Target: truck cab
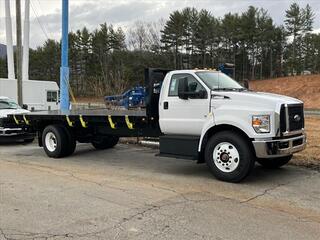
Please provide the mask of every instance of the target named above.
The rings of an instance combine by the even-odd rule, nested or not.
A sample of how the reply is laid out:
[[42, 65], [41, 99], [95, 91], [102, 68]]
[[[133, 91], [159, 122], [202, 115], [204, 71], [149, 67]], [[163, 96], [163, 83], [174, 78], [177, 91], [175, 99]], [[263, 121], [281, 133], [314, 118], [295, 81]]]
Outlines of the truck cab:
[[228, 181], [237, 181], [245, 177], [252, 170], [255, 160], [264, 166], [272, 168], [279, 167], [287, 163], [291, 158], [293, 153], [303, 150], [306, 144], [306, 137], [304, 131], [304, 121], [303, 102], [297, 99], [280, 95], [251, 91], [245, 88], [225, 74], [219, 71], [203, 70], [180, 70], [169, 72], [163, 80], [159, 101], [159, 123], [161, 131], [164, 135], [160, 137], [160, 152], [165, 155], [174, 155], [194, 158], [201, 162], [206, 162], [216, 177]]

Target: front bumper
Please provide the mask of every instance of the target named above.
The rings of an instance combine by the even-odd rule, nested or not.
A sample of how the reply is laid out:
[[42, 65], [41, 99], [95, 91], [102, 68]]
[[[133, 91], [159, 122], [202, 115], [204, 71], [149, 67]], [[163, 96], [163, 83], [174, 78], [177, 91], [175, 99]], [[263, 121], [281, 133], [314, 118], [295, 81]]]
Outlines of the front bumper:
[[10, 142], [22, 140], [34, 139], [36, 135], [37, 134], [33, 133], [25, 132], [23, 129], [19, 128], [6, 128], [0, 127], [0, 142]]
[[264, 140], [256, 139], [253, 141], [253, 145], [256, 153], [256, 157], [261, 158], [271, 158], [287, 156], [300, 151], [304, 150], [306, 146], [306, 136], [304, 133], [301, 135], [289, 138], [272, 140]]

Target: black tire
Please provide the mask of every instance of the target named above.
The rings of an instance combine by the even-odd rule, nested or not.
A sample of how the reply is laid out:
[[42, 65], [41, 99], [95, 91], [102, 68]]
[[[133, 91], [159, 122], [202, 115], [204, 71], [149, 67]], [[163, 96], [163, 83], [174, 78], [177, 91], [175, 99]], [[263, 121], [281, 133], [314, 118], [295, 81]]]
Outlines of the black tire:
[[28, 139], [24, 139], [24, 143], [27, 144], [29, 144], [33, 142], [34, 140], [34, 138], [30, 138]]
[[291, 160], [293, 155], [290, 155], [288, 156], [276, 158], [262, 159], [261, 158], [256, 161], [261, 165], [266, 168], [273, 169], [279, 168], [286, 164]]
[[[255, 161], [255, 157], [248, 141], [248, 140], [239, 134], [232, 131], [222, 131], [213, 135], [209, 140], [206, 146], [205, 151], [205, 160], [208, 166], [212, 173], [217, 179], [228, 182], [239, 182], [249, 175], [252, 170], [254, 166]], [[232, 159], [232, 157], [226, 159], [234, 164], [235, 170], [229, 169], [227, 170], [231, 172], [222, 171], [218, 168], [215, 161], [213, 156], [215, 147], [219, 155], [221, 150], [218, 146], [220, 144], [224, 144], [225, 142], [230, 149], [234, 148], [230, 145], [233, 145], [239, 157]], [[220, 162], [220, 167], [222, 167], [223, 162], [219, 161], [216, 157], [216, 161]], [[228, 157], [230, 155], [226, 152]], [[222, 159], [221, 154], [220, 157]]]
[[119, 139], [119, 137], [117, 136], [109, 136], [107, 137], [103, 137], [96, 139], [92, 141], [92, 144], [96, 149], [101, 150], [108, 149], [113, 147], [118, 143]]
[[70, 130], [68, 128], [64, 127], [64, 130], [68, 140], [68, 148], [65, 150], [64, 157], [72, 155], [74, 153], [76, 146], [76, 141], [74, 136]]
[[[68, 137], [64, 128], [64, 126], [58, 125], [48, 125], [44, 130], [42, 134], [42, 139], [43, 147], [46, 153], [49, 157], [56, 158], [60, 158], [65, 156], [68, 150], [69, 145], [68, 142]], [[47, 146], [46, 138], [48, 134], [52, 134], [50, 135], [55, 139], [50, 141], [55, 142], [56, 146], [54, 147]]]

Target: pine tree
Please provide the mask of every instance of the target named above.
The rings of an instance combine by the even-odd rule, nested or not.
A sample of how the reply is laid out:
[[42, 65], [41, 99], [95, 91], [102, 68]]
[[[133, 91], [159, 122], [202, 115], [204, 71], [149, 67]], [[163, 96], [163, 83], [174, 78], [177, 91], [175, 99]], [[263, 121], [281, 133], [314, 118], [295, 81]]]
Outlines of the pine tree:
[[178, 69], [182, 68], [182, 58], [181, 53], [183, 45], [184, 36], [186, 35], [186, 24], [185, 17], [178, 11], [174, 11], [174, 12], [170, 14], [169, 20], [167, 21], [165, 26], [164, 29], [160, 32], [162, 32], [162, 37], [161, 41], [164, 45], [164, 50], [169, 50], [173, 52], [174, 60], [174, 69]]
[[304, 67], [303, 60], [304, 56], [303, 51], [304, 46], [303, 39], [306, 33], [312, 31], [312, 26], [314, 18], [314, 13], [313, 13], [309, 4], [307, 4], [305, 8], [301, 8], [297, 3], [294, 3], [290, 5], [290, 8], [286, 12], [286, 17], [285, 22], [288, 35], [293, 37], [291, 51], [292, 51], [291, 56], [288, 61], [289, 63], [291, 74], [300, 74]]

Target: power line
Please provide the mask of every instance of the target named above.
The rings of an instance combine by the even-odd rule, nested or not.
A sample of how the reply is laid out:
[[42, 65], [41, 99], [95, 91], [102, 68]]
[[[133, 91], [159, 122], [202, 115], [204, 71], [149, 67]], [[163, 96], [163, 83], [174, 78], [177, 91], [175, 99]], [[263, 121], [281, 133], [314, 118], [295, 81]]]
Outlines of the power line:
[[36, 1], [38, 2], [40, 11], [43, 12], [42, 9], [41, 5], [39, 0]]
[[45, 28], [42, 24], [37, 13], [36, 12], [34, 7], [32, 1], [30, 1], [30, 4], [33, 11], [36, 17], [37, 21], [39, 24], [43, 32], [47, 39], [49, 39], [47, 32]]
[[[37, 0], [39, 7], [41, 15], [44, 15], [43, 12], [41, 5], [39, 0]], [[45, 28], [48, 29], [49, 29], [49, 28], [46, 22], [43, 22]], [[50, 34], [52, 38], [52, 35], [50, 33], [50, 31], [46, 31], [49, 33], [49, 36]]]

